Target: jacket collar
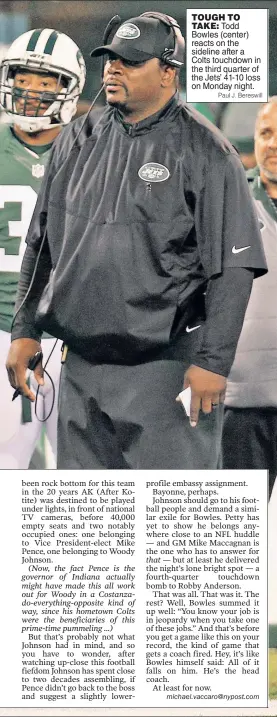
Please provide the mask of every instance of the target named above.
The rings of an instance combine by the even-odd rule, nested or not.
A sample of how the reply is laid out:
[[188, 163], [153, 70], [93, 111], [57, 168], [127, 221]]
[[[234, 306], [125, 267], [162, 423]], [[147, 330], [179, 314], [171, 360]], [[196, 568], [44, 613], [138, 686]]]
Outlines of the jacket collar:
[[177, 91], [174, 96], [156, 113], [136, 123], [132, 124], [128, 123], [123, 117], [122, 113], [118, 109], [114, 109], [114, 118], [120, 129], [130, 136], [137, 136], [148, 132], [155, 128], [160, 123], [173, 118], [179, 110], [181, 103], [179, 100], [179, 94]]

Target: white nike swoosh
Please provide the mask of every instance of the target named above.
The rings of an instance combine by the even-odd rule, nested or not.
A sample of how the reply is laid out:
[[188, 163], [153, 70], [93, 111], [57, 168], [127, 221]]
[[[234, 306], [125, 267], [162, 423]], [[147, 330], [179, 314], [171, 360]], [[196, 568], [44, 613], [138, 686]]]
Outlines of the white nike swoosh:
[[246, 246], [241, 248], [236, 248], [234, 245], [232, 248], [232, 253], [235, 254], [239, 253], [246, 250], [246, 249], [251, 248], [251, 245]]
[[197, 329], [201, 327], [201, 325], [196, 325], [198, 326], [191, 327], [187, 326], [186, 328], [186, 332], [188, 332], [188, 333]]

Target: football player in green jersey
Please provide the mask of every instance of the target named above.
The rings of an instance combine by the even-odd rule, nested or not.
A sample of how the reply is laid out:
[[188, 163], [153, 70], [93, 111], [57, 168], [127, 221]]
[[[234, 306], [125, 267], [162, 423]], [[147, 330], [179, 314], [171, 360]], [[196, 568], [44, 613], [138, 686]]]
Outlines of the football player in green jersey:
[[[52, 144], [63, 125], [68, 123], [76, 112], [77, 102], [85, 83], [85, 64], [79, 48], [68, 36], [51, 29], [36, 29], [23, 34], [12, 43], [1, 63], [0, 70], [0, 103], [11, 120], [11, 124], [0, 124], [0, 354], [1, 415], [0, 420], [0, 468], [27, 469], [43, 424], [35, 416], [34, 405], [20, 397], [12, 402], [12, 393], [7, 383], [5, 362], [10, 342], [10, 333], [19, 273], [23, 254], [25, 250], [25, 239]], [[41, 419], [51, 413], [44, 425], [54, 457], [56, 453], [57, 398], [60, 367], [60, 352], [57, 346], [46, 367], [56, 386], [56, 400], [52, 412], [53, 389], [46, 379], [39, 392], [37, 414]], [[48, 337], [41, 342], [45, 361], [54, 347], [54, 338]]]

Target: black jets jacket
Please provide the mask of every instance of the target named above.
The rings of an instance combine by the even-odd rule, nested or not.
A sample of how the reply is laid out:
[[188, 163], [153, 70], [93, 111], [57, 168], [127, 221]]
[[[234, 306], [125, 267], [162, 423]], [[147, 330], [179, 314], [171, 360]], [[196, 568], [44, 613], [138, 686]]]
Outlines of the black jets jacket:
[[[55, 143], [26, 241], [37, 252], [47, 223], [47, 239], [44, 250], [49, 252], [51, 273], [37, 312], [37, 326], [62, 339], [89, 360], [127, 363], [142, 360], [168, 348], [188, 331], [204, 317], [204, 296], [209, 280], [221, 275], [225, 268], [249, 268], [256, 274], [264, 273], [266, 267], [258, 225], [241, 162], [235, 150], [211, 124], [175, 96], [160, 112], [136, 124], [124, 125], [119, 111], [108, 107], [94, 124], [92, 112], [77, 138], [83, 118], [77, 120], [64, 129]], [[24, 328], [15, 326], [13, 338], [24, 335]]]

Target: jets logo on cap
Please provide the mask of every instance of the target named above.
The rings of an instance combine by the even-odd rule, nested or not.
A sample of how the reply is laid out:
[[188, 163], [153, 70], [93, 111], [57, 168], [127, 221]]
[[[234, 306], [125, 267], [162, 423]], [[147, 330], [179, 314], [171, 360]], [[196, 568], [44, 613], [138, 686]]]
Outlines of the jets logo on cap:
[[134, 24], [130, 23], [125, 23], [127, 24], [124, 24], [117, 30], [116, 35], [117, 37], [125, 39], [135, 39], [139, 37], [140, 35], [140, 31], [138, 27]]
[[139, 169], [138, 174], [141, 179], [147, 182], [161, 182], [166, 180], [169, 178], [170, 174], [169, 170], [163, 165], [155, 162], [151, 162], [145, 164]]

